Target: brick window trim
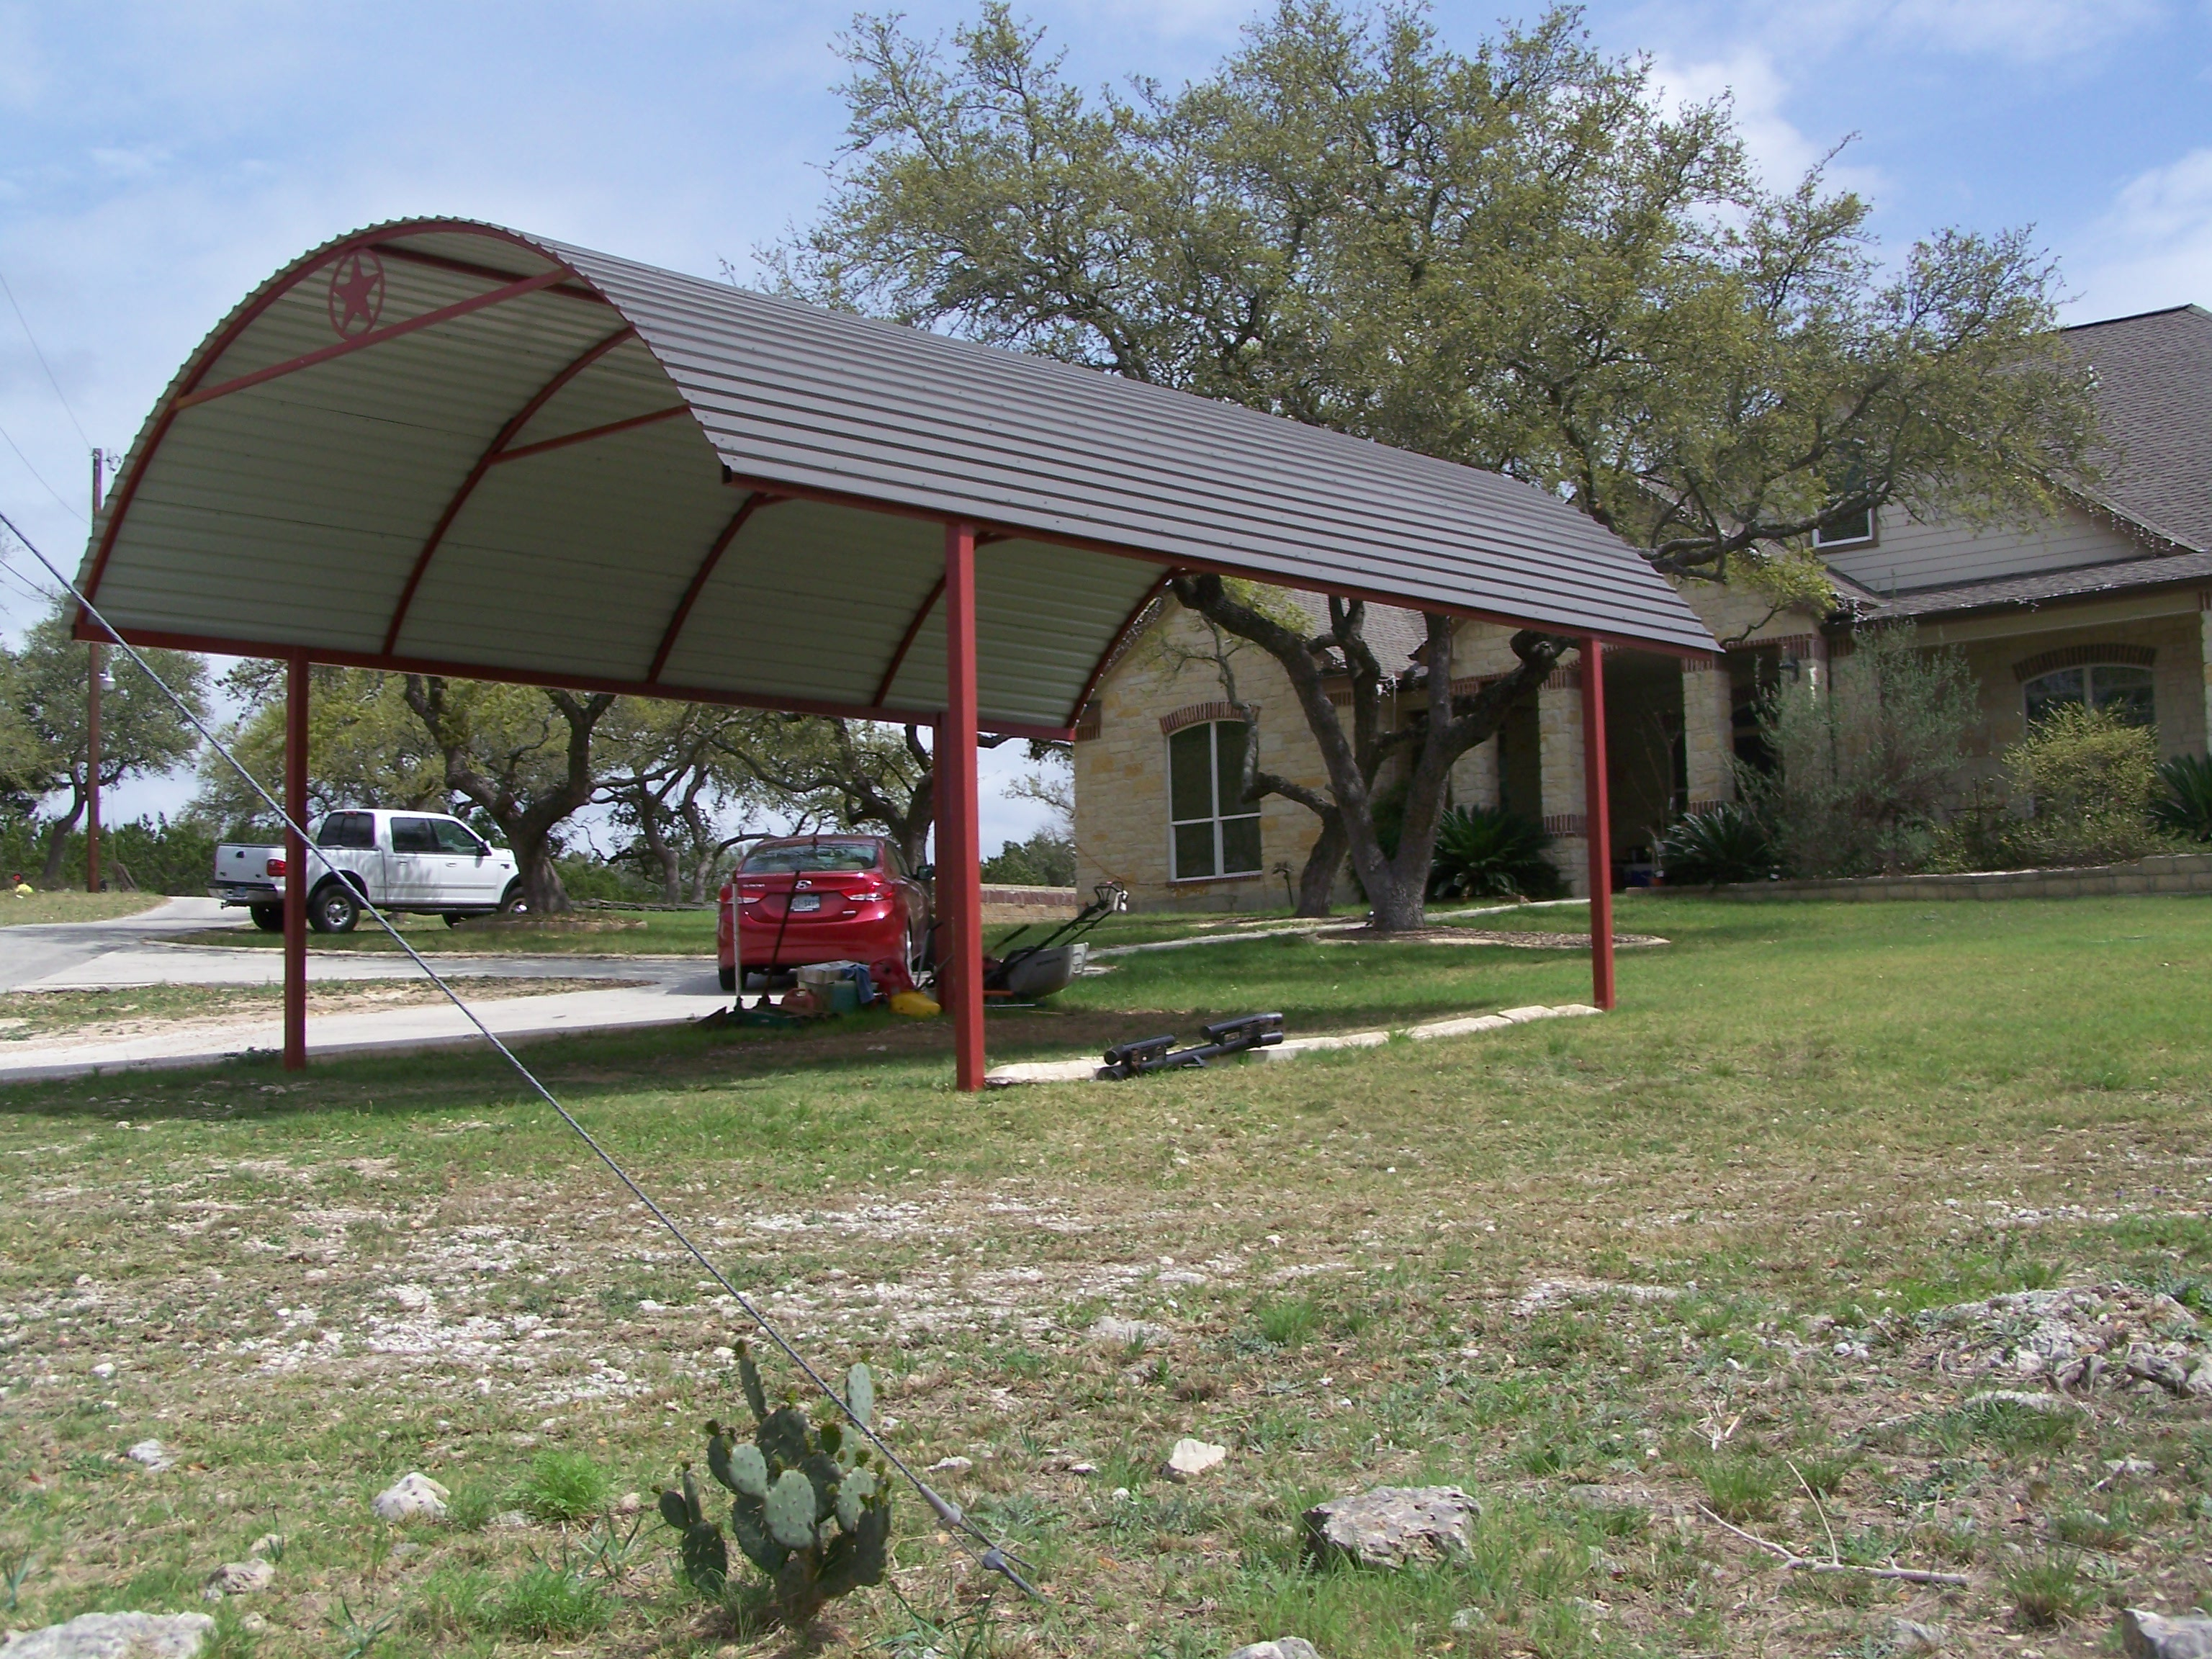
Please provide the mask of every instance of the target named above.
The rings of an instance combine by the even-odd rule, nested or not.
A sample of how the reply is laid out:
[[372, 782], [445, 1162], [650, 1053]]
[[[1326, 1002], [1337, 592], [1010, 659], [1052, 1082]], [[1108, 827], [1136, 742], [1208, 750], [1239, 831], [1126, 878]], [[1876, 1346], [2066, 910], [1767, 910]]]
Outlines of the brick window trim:
[[1580, 813], [1546, 815], [1540, 823], [1545, 832], [1556, 836], [1583, 837], [1586, 835], [1586, 815]]
[[2118, 643], [2100, 643], [2062, 647], [2038, 653], [2014, 664], [2013, 670], [2016, 682], [2023, 684], [2044, 674], [2068, 667], [2106, 664], [2149, 668], [2155, 665], [2155, 647]]
[[[1161, 732], [1164, 737], [1199, 724], [1219, 721], [1242, 721], [1245, 716], [1238, 708], [1224, 700], [1186, 706], [1158, 717]], [[1251, 711], [1255, 717], [1260, 712], [1258, 705], [1250, 705]]]

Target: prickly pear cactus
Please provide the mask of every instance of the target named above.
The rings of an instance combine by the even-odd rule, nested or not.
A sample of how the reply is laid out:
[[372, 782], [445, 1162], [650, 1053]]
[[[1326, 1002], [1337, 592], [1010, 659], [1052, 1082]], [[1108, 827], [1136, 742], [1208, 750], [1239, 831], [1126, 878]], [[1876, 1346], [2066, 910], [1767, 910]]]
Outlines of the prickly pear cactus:
[[[755, 1421], [751, 1439], [714, 1420], [708, 1423], [707, 1468], [715, 1482], [732, 1494], [727, 1532], [745, 1558], [772, 1580], [782, 1619], [794, 1628], [811, 1621], [825, 1601], [883, 1581], [888, 1565], [890, 1484], [864, 1437], [829, 1407], [815, 1423], [793, 1402], [771, 1407], [748, 1344], [738, 1344], [739, 1386]], [[727, 1577], [728, 1559], [722, 1526], [709, 1516], [690, 1464], [685, 1463], [678, 1487], [659, 1493], [659, 1513], [681, 1535], [681, 1558], [685, 1578], [704, 1592], [719, 1595]], [[846, 1382], [846, 1404], [860, 1424], [873, 1424], [873, 1377], [865, 1364], [854, 1365]]]

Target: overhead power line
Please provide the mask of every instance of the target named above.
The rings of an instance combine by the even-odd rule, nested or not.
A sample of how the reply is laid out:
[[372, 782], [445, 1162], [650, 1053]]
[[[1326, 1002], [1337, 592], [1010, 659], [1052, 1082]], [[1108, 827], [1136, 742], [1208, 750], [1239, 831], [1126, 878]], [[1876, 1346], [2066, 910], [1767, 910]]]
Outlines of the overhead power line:
[[87, 449], [94, 447], [43, 351], [3, 273], [0, 273], [0, 294], [5, 295], [51, 386]]

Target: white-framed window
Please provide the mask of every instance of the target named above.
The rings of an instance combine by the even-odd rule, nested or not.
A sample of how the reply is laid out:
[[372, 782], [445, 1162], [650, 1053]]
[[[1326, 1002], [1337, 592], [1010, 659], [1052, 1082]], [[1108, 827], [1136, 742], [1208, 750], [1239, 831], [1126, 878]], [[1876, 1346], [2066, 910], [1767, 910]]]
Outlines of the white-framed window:
[[2130, 724], [2148, 726], [2155, 725], [2153, 670], [2136, 665], [2094, 663], [2053, 670], [2027, 680], [2023, 684], [2026, 719], [2031, 726], [2055, 708], [2069, 705], [2113, 711]]
[[1811, 539], [1814, 549], [1821, 550], [1874, 545], [1877, 540], [1877, 519], [1871, 507], [1858, 514], [1816, 528]]
[[1257, 872], [1262, 868], [1259, 807], [1242, 802], [1242, 768], [1247, 727], [1241, 720], [1216, 720], [1186, 726], [1168, 737], [1172, 876], [1177, 881]]

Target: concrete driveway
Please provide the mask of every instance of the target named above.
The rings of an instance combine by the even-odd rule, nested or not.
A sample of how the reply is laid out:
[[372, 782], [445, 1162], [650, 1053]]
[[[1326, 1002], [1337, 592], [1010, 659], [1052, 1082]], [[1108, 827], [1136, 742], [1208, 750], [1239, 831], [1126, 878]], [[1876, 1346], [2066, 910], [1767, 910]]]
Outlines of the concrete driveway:
[[[263, 986], [283, 981], [282, 954], [266, 948], [173, 944], [175, 934], [250, 923], [208, 898], [178, 898], [154, 909], [120, 920], [0, 928], [0, 992], [116, 989], [143, 985]], [[625, 980], [629, 986], [489, 1000], [478, 1011], [503, 1040], [686, 1023], [729, 1004], [710, 959], [650, 957], [439, 956], [429, 958], [442, 975], [483, 978]], [[60, 1078], [109, 1071], [212, 1064], [244, 1053], [281, 1047], [281, 1022], [274, 1018], [258, 1022], [189, 1022], [125, 1038], [87, 1042], [57, 1037], [0, 1044], [0, 1082]], [[482, 1042], [457, 1009], [438, 1005], [311, 1017], [308, 1031], [310, 1056], [443, 1048]], [[336, 952], [308, 957], [309, 978], [326, 981], [417, 979], [421, 971], [401, 954]]]

